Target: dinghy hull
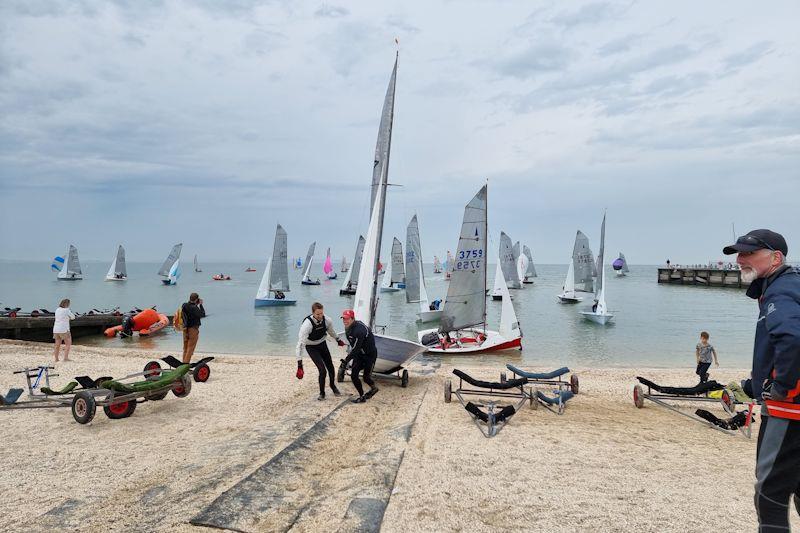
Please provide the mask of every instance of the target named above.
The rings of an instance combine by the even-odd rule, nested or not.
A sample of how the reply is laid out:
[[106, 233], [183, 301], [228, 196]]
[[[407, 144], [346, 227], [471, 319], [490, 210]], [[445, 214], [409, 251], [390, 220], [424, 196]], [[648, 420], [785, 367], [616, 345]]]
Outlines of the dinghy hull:
[[581, 315], [588, 320], [601, 325], [605, 325], [611, 322], [614, 316], [610, 314], [596, 314], [590, 311], [581, 311]]
[[286, 306], [295, 305], [297, 300], [283, 299], [276, 299], [273, 298], [269, 299], [254, 299], [254, 307], [267, 307]]
[[[521, 350], [521, 337], [518, 337], [510, 339], [502, 337], [499, 332], [488, 330], [470, 330], [461, 331], [456, 343], [446, 348], [439, 346], [426, 346], [426, 352], [431, 353], [454, 355], [468, 355], [494, 352], [512, 349], [517, 349]], [[437, 328], [418, 332], [418, 337], [421, 341], [424, 336], [429, 334], [438, 332]], [[485, 341], [478, 343], [477, 340], [479, 335], [486, 335]]]

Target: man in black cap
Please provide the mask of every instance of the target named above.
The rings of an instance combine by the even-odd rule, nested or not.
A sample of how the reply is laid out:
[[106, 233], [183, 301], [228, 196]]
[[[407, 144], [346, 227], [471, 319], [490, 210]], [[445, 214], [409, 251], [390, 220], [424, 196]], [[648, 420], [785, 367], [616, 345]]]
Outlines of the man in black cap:
[[738, 253], [737, 262], [741, 269], [742, 280], [751, 283], [746, 294], [759, 302], [759, 316], [756, 328], [751, 379], [744, 383], [745, 389], [752, 397], [763, 400], [761, 424], [758, 437], [755, 494], [755, 504], [759, 522], [759, 531], [789, 531], [789, 505], [793, 495], [795, 506], [800, 514], [800, 273], [786, 264], [787, 244], [782, 235], [766, 229], [758, 229], [738, 238], [735, 244], [723, 248], [723, 254]]

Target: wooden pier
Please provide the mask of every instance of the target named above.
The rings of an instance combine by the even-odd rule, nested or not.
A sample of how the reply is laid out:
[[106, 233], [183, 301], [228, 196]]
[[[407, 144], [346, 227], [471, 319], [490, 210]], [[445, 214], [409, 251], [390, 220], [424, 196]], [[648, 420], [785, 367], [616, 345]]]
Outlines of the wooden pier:
[[[9, 339], [37, 341], [53, 341], [53, 327], [55, 319], [52, 315], [45, 317], [0, 317], [0, 338]], [[78, 317], [70, 322], [70, 329], [73, 339], [90, 335], [103, 334], [107, 328], [122, 324], [123, 315], [89, 315]]]
[[684, 267], [674, 267], [667, 268], [658, 268], [658, 283], [730, 288], [747, 288], [750, 284], [741, 280], [741, 271], [737, 269], [723, 269]]

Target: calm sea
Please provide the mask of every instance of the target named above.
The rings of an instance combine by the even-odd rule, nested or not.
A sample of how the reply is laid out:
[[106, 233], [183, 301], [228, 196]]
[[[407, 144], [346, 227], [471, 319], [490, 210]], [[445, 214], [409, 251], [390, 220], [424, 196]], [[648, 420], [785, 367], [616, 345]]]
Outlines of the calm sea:
[[[657, 284], [657, 266], [632, 266], [629, 276], [618, 279], [608, 266], [606, 302], [617, 315], [612, 325], [604, 327], [583, 320], [577, 311], [582, 305], [559, 305], [555, 298], [566, 274], [567, 265], [537, 265], [538, 278], [523, 290], [513, 290], [514, 304], [524, 335], [522, 352], [504, 352], [502, 361], [526, 364], [589, 366], [694, 366], [694, 348], [701, 330], [707, 330], [724, 366], [749, 367], [757, 309], [755, 303], [737, 289], [666, 286]], [[299, 302], [292, 307], [254, 309], [253, 300], [265, 265], [253, 265], [258, 272], [245, 273], [245, 263], [203, 263], [203, 273], [192, 272], [191, 265], [184, 265], [184, 273], [176, 286], [163, 286], [156, 275], [160, 263], [128, 263], [129, 280], [121, 283], [103, 282], [108, 263], [82, 261], [84, 281], [59, 283], [47, 262], [0, 261], [0, 307], [45, 308], [53, 310], [62, 298], [70, 298], [75, 313], [95, 308], [119, 307], [123, 311], [154, 306], [160, 311], [171, 315], [192, 291], [200, 293], [209, 316], [204, 319], [197, 351], [273, 355], [294, 355], [298, 327], [315, 300], [323, 303], [328, 315], [337, 318], [342, 310], [352, 306], [353, 298], [338, 296], [341, 280], [323, 281], [321, 286], [300, 285], [301, 271], [290, 268], [291, 296]], [[416, 340], [416, 304], [406, 304], [404, 291], [381, 294], [377, 323], [387, 326], [387, 333]], [[102, 336], [77, 339], [78, 344], [180, 351], [182, 338], [169, 328], [149, 338], [109, 339]], [[448, 286], [441, 274], [432, 274], [432, 265], [426, 265], [426, 279], [430, 298], [444, 298]], [[498, 328], [500, 302], [487, 301], [490, 328]], [[212, 274], [225, 271], [234, 279], [224, 282], [212, 281]], [[497, 360], [497, 356], [478, 356], [471, 361]], [[316, 264], [311, 275], [324, 277]]]

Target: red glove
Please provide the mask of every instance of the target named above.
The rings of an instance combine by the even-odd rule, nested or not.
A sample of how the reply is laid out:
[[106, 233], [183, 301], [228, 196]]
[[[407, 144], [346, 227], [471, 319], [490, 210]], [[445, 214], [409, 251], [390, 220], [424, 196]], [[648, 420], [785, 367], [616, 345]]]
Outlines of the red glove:
[[302, 361], [298, 361], [298, 367], [296, 373], [297, 380], [298, 379], [303, 379], [304, 373], [303, 367], [302, 365]]
[[345, 343], [341, 339], [337, 339], [337, 342], [338, 346], [343, 347], [345, 346]]

